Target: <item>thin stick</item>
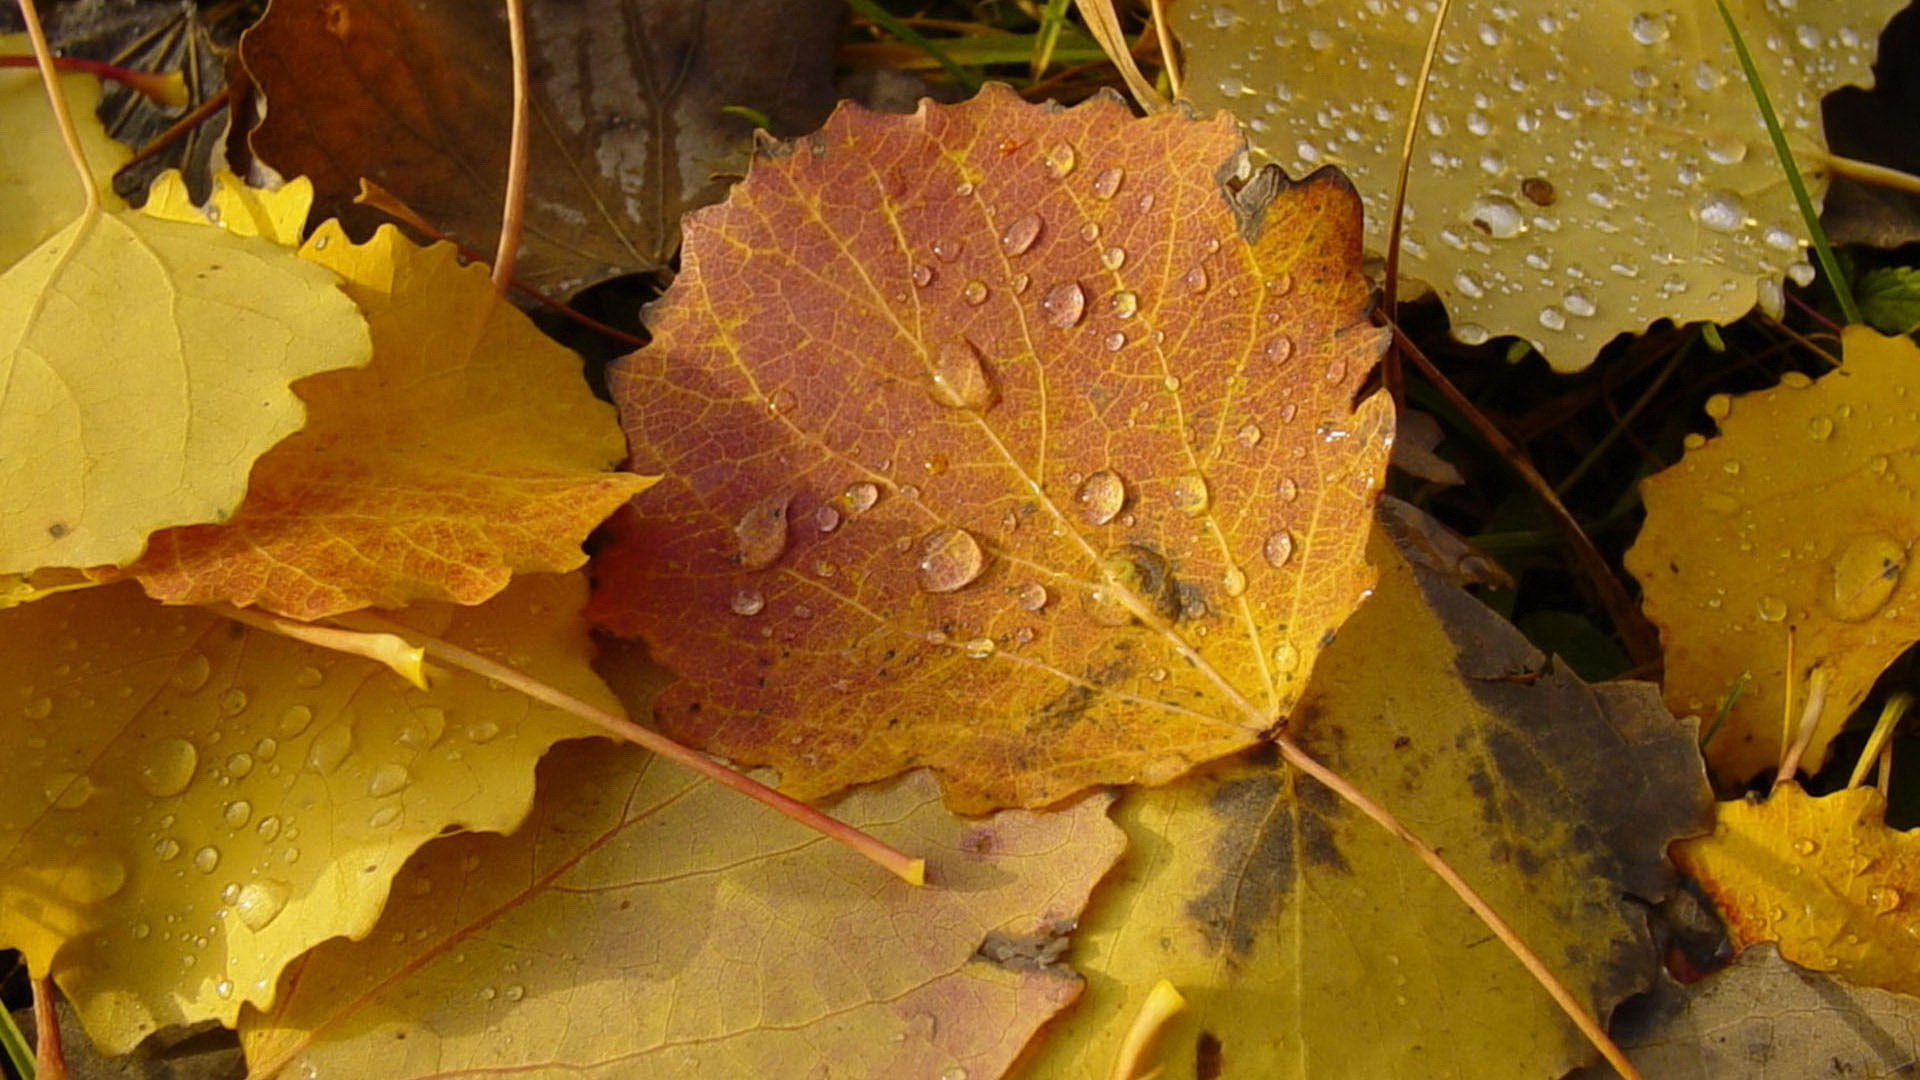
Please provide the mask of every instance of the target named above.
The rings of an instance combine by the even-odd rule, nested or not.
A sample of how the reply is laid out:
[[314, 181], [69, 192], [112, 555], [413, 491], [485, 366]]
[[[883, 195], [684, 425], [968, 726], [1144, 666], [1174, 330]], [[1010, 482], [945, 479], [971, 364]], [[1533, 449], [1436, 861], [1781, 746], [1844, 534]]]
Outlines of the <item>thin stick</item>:
[[523, 226], [528, 167], [529, 127], [529, 84], [523, 0], [506, 0], [509, 27], [512, 70], [512, 112], [508, 169], [499, 241], [492, 271], [492, 282], [497, 293], [504, 296], [511, 284]]
[[1387, 324], [1404, 352], [1451, 404], [1470, 420], [1484, 439], [1500, 454], [1549, 509], [1613, 623], [1635, 664], [1648, 664], [1660, 656], [1658, 634], [1647, 621], [1591, 541], [1545, 479], [1536, 471], [1527, 455], [1478, 410], [1468, 398], [1444, 376], [1418, 346], [1390, 319]]
[[1891, 735], [1914, 700], [1913, 695], [1901, 691], [1888, 698], [1847, 783], [1848, 788], [1860, 786], [1869, 770], [1888, 747]]
[[396, 634], [421, 643], [432, 657], [514, 688], [525, 695], [593, 723], [615, 737], [647, 749], [760, 802], [846, 846], [914, 886], [925, 884], [925, 860], [910, 857], [861, 831], [636, 723], [471, 651], [366, 611], [336, 617], [334, 621], [353, 628]]
[[1166, 74], [1170, 91], [1175, 99], [1183, 98], [1183, 74], [1180, 69], [1178, 57], [1173, 45], [1170, 28], [1167, 21], [1164, 0], [1150, 0], [1150, 13], [1161, 57], [1162, 69]]
[[225, 604], [207, 605], [213, 611], [233, 621], [321, 648], [371, 660], [387, 667], [419, 689], [428, 689], [423, 650], [397, 634], [384, 632], [372, 633], [318, 625], [258, 611], [252, 611]]
[[1888, 189], [1920, 194], [1920, 177], [1899, 170], [1869, 162], [1830, 154], [1812, 153], [1813, 157], [1827, 168], [1832, 175], [1839, 176]]
[[1816, 666], [1808, 676], [1807, 699], [1796, 738], [1783, 757], [1775, 779], [1775, 785], [1794, 780], [1800, 761], [1810, 744], [1824, 712], [1824, 705], [1830, 679], [1830, 670], [1823, 666]]
[[85, 195], [84, 218], [91, 219], [98, 216], [102, 209], [101, 195], [95, 182], [58, 80], [53, 58], [33, 0], [18, 0], [18, 5], [30, 39], [46, 93], [70, 160], [80, 180]]
[[36, 1036], [36, 1080], [68, 1080], [59, 1020], [55, 1005], [52, 983], [49, 978], [36, 978], [31, 980]]
[[1435, 850], [1415, 835], [1389, 811], [1306, 753], [1299, 745], [1282, 733], [1273, 740], [1287, 763], [1314, 778], [1412, 849], [1434, 874], [1441, 878], [1517, 959], [1624, 1080], [1645, 1080], [1596, 1020], [1515, 931]]
[[123, 168], [133, 165], [153, 156], [222, 109], [227, 107], [232, 99], [232, 86], [202, 101], [186, 114], [136, 151]]
[[[1411, 164], [1427, 91], [1441, 38], [1442, 27], [1450, 8], [1450, 0], [1439, 0], [1422, 64], [1414, 85], [1414, 94], [1407, 116], [1393, 201], [1389, 217], [1390, 231], [1385, 256], [1381, 310], [1391, 317], [1396, 313], [1399, 264], [1401, 253], [1404, 209]], [[1404, 401], [1404, 381], [1397, 354], [1389, 357], [1382, 377], [1396, 406]]]

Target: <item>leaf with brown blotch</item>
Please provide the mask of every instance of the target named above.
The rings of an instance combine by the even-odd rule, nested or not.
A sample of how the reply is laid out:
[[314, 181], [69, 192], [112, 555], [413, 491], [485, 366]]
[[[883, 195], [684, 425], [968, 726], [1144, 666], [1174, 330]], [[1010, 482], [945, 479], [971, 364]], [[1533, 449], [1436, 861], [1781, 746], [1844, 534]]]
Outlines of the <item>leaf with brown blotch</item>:
[[497, 296], [482, 265], [460, 265], [450, 244], [418, 248], [387, 226], [365, 245], [352, 245], [331, 221], [311, 237], [301, 254], [343, 276], [343, 288], [367, 316], [375, 357], [367, 367], [304, 380], [297, 389], [310, 411], [307, 425], [256, 462], [247, 496], [231, 519], [221, 524], [170, 529], [152, 536], [146, 555], [125, 570], [157, 598], [173, 603], [233, 602], [309, 620], [372, 605], [397, 606], [422, 598], [478, 604], [501, 590], [514, 572], [572, 570], [586, 561], [580, 542], [615, 508], [647, 484], [642, 477], [606, 471], [620, 461], [625, 446], [608, 407], [589, 392], [575, 355], [546, 338], [522, 312]]
[[637, 751], [584, 742], [559, 748], [542, 764], [535, 821], [515, 837], [456, 837], [426, 847], [397, 879], [390, 907], [365, 941], [322, 944], [291, 978], [277, 1007], [243, 1021], [242, 1038], [255, 1074], [349, 1076], [365, 1080], [441, 1077], [810, 1079], [827, 1066], [848, 1077], [991, 1079], [1000, 1076], [1040, 1024], [1078, 997], [1082, 981], [1061, 959], [1076, 915], [1125, 842], [1098, 795], [1056, 814], [1010, 811], [972, 822], [942, 810], [933, 780], [923, 772], [846, 798], [835, 814], [929, 860], [929, 888], [877, 877], [859, 858], [730, 791]]
[[677, 737], [740, 761], [777, 766], [789, 791], [808, 798], [924, 764], [936, 769], [957, 809], [1047, 804], [1104, 782], [1160, 782], [1249, 744], [1286, 719], [1319, 652], [1373, 581], [1363, 555], [1369, 515], [1391, 441], [1393, 409], [1383, 394], [1352, 405], [1385, 341], [1367, 321], [1357, 199], [1334, 173], [1278, 186], [1263, 172], [1231, 204], [1213, 174], [1241, 148], [1229, 119], [1133, 118], [1112, 98], [1067, 110], [1029, 105], [1002, 87], [966, 104], [891, 117], [844, 105], [820, 133], [760, 159], [726, 204], [690, 217], [682, 274], [649, 316], [654, 344], [621, 362], [611, 378], [637, 470], [666, 477], [617, 518], [616, 539], [598, 558], [593, 615], [602, 626], [642, 638], [680, 679], [656, 705], [661, 724]]
[[[668, 3], [663, 0], [594, 0], [529, 6], [527, 17], [531, 104], [529, 174], [518, 280], [552, 292], [567, 293], [620, 272], [658, 269], [676, 248], [681, 213], [721, 198], [729, 177], [743, 170], [754, 124], [726, 108], [744, 106], [770, 117], [776, 133], [793, 134], [812, 129], [831, 107], [833, 60], [845, 14], [836, 0]], [[507, 170], [512, 92], [507, 26], [498, 5], [480, 0], [277, 0], [242, 40], [242, 57], [270, 104], [250, 143], [261, 159], [287, 175], [306, 174], [318, 187], [320, 214], [342, 218], [357, 237], [390, 218], [353, 203], [362, 177], [376, 181], [446, 234], [491, 259], [497, 240]]]

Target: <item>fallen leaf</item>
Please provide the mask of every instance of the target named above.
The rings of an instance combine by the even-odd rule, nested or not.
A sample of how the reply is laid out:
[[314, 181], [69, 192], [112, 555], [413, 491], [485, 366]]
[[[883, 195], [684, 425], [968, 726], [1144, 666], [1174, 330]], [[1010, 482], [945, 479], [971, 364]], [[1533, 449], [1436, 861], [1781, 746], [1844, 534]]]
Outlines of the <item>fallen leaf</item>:
[[[1118, 1047], [1155, 980], [1168, 978], [1190, 1004], [1160, 1037], [1164, 1080], [1211, 1080], [1215, 1077], [1551, 1077], [1591, 1058], [1593, 1051], [1536, 983], [1454, 894], [1395, 838], [1315, 782], [1262, 753], [1202, 770], [1164, 788], [1127, 792], [1116, 814], [1131, 840], [1121, 876], [1102, 889], [1075, 939], [1072, 960], [1088, 977], [1089, 991], [1019, 1075], [1037, 1080], [1105, 1079]], [[1704, 826], [1711, 803], [1689, 725], [1675, 721], [1646, 683], [1585, 684], [1539, 652], [1477, 600], [1405, 560], [1378, 531], [1370, 550], [1380, 583], [1323, 656], [1289, 730], [1305, 749], [1383, 803], [1473, 884], [1587, 1006], [1602, 1015], [1645, 984], [1656, 965], [1643, 904], [1666, 893], [1673, 877], [1663, 856], [1667, 839]]]
[[[75, 219], [84, 207], [84, 197], [36, 69], [0, 69], [0, 144], [8, 149], [0, 161], [0, 205], [9, 208], [0, 218], [0, 270], [10, 266]], [[59, 80], [90, 168], [110, 210], [124, 209], [126, 205], [111, 194], [111, 177], [131, 152], [108, 136], [93, 114], [102, 93], [98, 79], [69, 72]], [[0, 55], [30, 55], [32, 51], [25, 34], [0, 35]]]
[[[411, 852], [449, 826], [503, 831], [519, 824], [532, 800], [533, 762], [553, 741], [592, 732], [586, 723], [463, 674], [417, 691], [379, 665], [242, 627], [201, 609], [163, 607], [123, 583], [56, 596], [0, 614], [0, 759], [9, 763], [9, 795], [0, 807], [0, 947], [20, 949], [34, 974], [53, 973], [103, 1050], [121, 1054], [158, 1026], [214, 1019], [233, 1025], [245, 1003], [266, 1006], [283, 965], [329, 936], [365, 934], [379, 913], [392, 875]], [[612, 703], [585, 663], [591, 648], [577, 613], [586, 591], [579, 577], [532, 576], [480, 609], [420, 605], [395, 618], [516, 665], [595, 703]]]
[[[1718, 780], [1735, 787], [1778, 764], [1783, 703], [1791, 680], [1796, 722], [1812, 668], [1831, 674], [1824, 712], [1803, 764], [1818, 770], [1830, 740], [1889, 663], [1920, 638], [1920, 595], [1904, 575], [1913, 545], [1920, 540], [1920, 497], [1911, 480], [1920, 473], [1920, 407], [1907, 393], [1920, 379], [1920, 346], [1857, 327], [1845, 330], [1843, 367], [1815, 381], [1790, 372], [1777, 387], [1733, 399], [1717, 394], [1706, 406], [1721, 435], [1693, 444], [1678, 463], [1642, 483], [1648, 521], [1624, 561], [1644, 589], [1644, 607], [1665, 643], [1665, 696], [1674, 712], [1713, 717], [1742, 673], [1752, 676], [1705, 750]], [[1788, 632], [1794, 632], [1795, 671], [1786, 671]]]
[[1736, 947], [1776, 941], [1783, 957], [1805, 968], [1831, 973], [1857, 984], [1920, 995], [1920, 971], [1914, 964], [1916, 941], [1920, 941], [1920, 835], [1897, 831], [1885, 825], [1885, 799], [1875, 787], [1858, 787], [1815, 798], [1791, 783], [1783, 783], [1763, 803], [1741, 799], [1721, 803], [1714, 834], [1675, 844], [1672, 857], [1715, 901]]
[[1920, 329], [1920, 268], [1894, 266], [1868, 270], [1860, 276], [1855, 285], [1863, 321], [1884, 334], [1909, 334]]
[[[1110, 97], [1067, 110], [1034, 106], [995, 86], [966, 104], [891, 117], [844, 105], [820, 134], [761, 159], [725, 205], [692, 216], [681, 275], [648, 317], [655, 343], [618, 364], [611, 377], [637, 471], [665, 475], [622, 516], [596, 563], [595, 621], [647, 644], [682, 679], [662, 695], [656, 715], [671, 734], [739, 761], [777, 766], [790, 792], [808, 798], [924, 764], [939, 772], [955, 809], [1049, 804], [1099, 783], [1167, 781], [1196, 764], [1249, 745], [1288, 714], [1322, 645], [1372, 583], [1363, 555], [1366, 523], [1392, 437], [1392, 406], [1383, 394], [1352, 405], [1384, 342], [1367, 320], [1356, 201], [1331, 173], [1281, 188], [1270, 206], [1229, 201], [1210, 175], [1239, 148], [1230, 123], [1165, 115], [1138, 121]], [[1236, 210], [1260, 236], [1241, 239]]]
[[[517, 277], [538, 288], [563, 294], [624, 271], [658, 269], [676, 249], [681, 212], [717, 200], [745, 163], [754, 124], [724, 108], [741, 105], [769, 116], [776, 131], [790, 135], [815, 128], [832, 103], [833, 58], [845, 15], [834, 0], [759, 0], [724, 4], [599, 0], [593, 3], [533, 5], [527, 13], [532, 115], [526, 225]], [[364, 176], [398, 196], [444, 233], [491, 258], [497, 242], [508, 156], [512, 90], [506, 24], [497, 5], [471, 0], [422, 5], [391, 0], [277, 0], [242, 40], [242, 57], [270, 104], [250, 143], [260, 158], [284, 173], [309, 175], [321, 191], [320, 209], [363, 237], [387, 217], [352, 204]]]
[[[1509, 333], [1526, 338], [1559, 370], [1579, 370], [1616, 334], [1643, 330], [1656, 320], [1732, 322], [1758, 303], [1779, 309], [1783, 274], [1812, 277], [1803, 254], [1804, 226], [1712, 0], [1657, 4], [1463, 0], [1449, 8], [1408, 179], [1402, 270], [1433, 285], [1452, 315], [1454, 336], [1471, 344]], [[1384, 249], [1407, 117], [1432, 26], [1428, 5], [1398, 0], [1356, 18], [1345, 4], [1275, 6], [1266, 0], [1186, 4], [1174, 25], [1187, 66], [1186, 91], [1201, 109], [1229, 108], [1244, 121], [1252, 142], [1290, 171], [1335, 164], [1352, 177], [1366, 204], [1370, 243]], [[1868, 83], [1876, 32], [1903, 0], [1779, 7], [1764, 0], [1729, 0], [1815, 198], [1826, 182], [1818, 100], [1844, 83]]]
[[[1664, 1080], [1804, 1080], [1809, 1077], [1889, 1077], [1911, 1072], [1920, 1039], [1920, 1004], [1907, 996], [1847, 985], [1788, 963], [1770, 946], [1748, 949], [1732, 965], [1705, 980], [1684, 988], [1663, 976], [1650, 998], [1630, 1003], [1619, 1011], [1612, 1034], [1646, 1075]], [[1610, 1080], [1615, 1074], [1602, 1066], [1575, 1071], [1566, 1080]]]
[[125, 570], [157, 598], [173, 603], [234, 602], [310, 620], [371, 605], [394, 607], [422, 598], [478, 604], [500, 591], [515, 572], [572, 570], [586, 561], [580, 541], [614, 509], [648, 484], [644, 478], [608, 471], [624, 457], [624, 443], [610, 407], [594, 398], [581, 375], [579, 357], [546, 338], [523, 313], [495, 295], [483, 265], [460, 265], [450, 244], [417, 248], [388, 226], [357, 247], [331, 221], [316, 232], [301, 254], [341, 275], [372, 330], [374, 361], [366, 367], [307, 379], [298, 388], [311, 413], [306, 427], [258, 460], [245, 501], [225, 523], [168, 530], [153, 537], [146, 556]]
[[256, 1075], [338, 1075], [373, 1080], [460, 1075], [553, 1078], [581, 1076], [810, 1078], [824, 1075], [989, 1080], [1000, 1075], [1039, 1025], [1078, 995], [1081, 980], [1055, 960], [1090, 889], [1119, 855], [1123, 841], [1100, 796], [1048, 815], [1013, 810], [972, 822], [943, 811], [934, 781], [923, 772], [846, 798], [837, 815], [929, 861], [929, 888], [887, 879], [846, 851], [730, 791], [633, 750], [582, 742], [558, 749], [542, 766], [536, 820], [513, 838], [463, 837], [430, 844], [399, 877], [389, 910], [365, 942], [323, 944], [292, 976], [278, 1008], [243, 1022], [242, 1039]]

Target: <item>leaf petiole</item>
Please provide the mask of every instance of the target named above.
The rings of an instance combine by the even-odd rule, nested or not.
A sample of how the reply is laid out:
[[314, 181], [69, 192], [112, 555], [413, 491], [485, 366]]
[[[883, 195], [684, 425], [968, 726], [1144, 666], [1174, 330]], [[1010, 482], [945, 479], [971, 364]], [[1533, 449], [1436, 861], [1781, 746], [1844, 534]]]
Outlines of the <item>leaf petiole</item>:
[[[17, 0], [33, 49], [47, 96], [66, 149], [79, 177], [86, 200], [82, 216], [87, 222], [96, 218], [102, 210], [101, 196], [88, 163], [64, 95], [59, 85], [56, 66], [33, 0]], [[78, 248], [77, 242], [68, 251]]]

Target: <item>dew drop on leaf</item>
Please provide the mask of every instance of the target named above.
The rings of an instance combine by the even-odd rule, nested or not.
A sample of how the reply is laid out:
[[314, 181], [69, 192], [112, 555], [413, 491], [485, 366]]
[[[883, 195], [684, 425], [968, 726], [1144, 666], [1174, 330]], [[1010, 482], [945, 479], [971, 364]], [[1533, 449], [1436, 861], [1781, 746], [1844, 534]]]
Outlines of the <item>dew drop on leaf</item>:
[[949, 340], [941, 345], [934, 358], [928, 386], [930, 395], [939, 405], [981, 413], [987, 410], [997, 401], [997, 391], [986, 370], [979, 352], [971, 342], [963, 338]]
[[1052, 285], [1042, 297], [1041, 306], [1047, 322], [1057, 328], [1066, 329], [1078, 325], [1084, 316], [1086, 307], [1085, 294], [1078, 282], [1068, 281]]
[[973, 535], [964, 529], [951, 526], [943, 526], [926, 535], [920, 543], [917, 567], [919, 585], [925, 591], [932, 593], [947, 593], [957, 591], [975, 580], [983, 570], [985, 562], [984, 553]]
[[872, 508], [878, 502], [880, 495], [879, 487], [872, 483], [863, 481], [850, 484], [844, 493], [843, 497], [850, 511], [856, 514], [861, 514]]
[[1246, 573], [1237, 565], [1230, 565], [1223, 575], [1222, 584], [1226, 594], [1230, 597], [1239, 597], [1245, 592], [1248, 581]]
[[1123, 509], [1128, 496], [1124, 480], [1112, 470], [1100, 470], [1088, 476], [1075, 492], [1075, 500], [1082, 518], [1090, 524], [1099, 526], [1109, 524]]
[[1236, 440], [1244, 449], [1251, 449], [1257, 446], [1262, 439], [1263, 433], [1259, 426], [1255, 424], [1249, 423], [1242, 426], [1236, 434]]
[[313, 719], [313, 711], [309, 706], [296, 703], [286, 707], [280, 715], [276, 730], [281, 738], [293, 738], [304, 732]]
[[933, 254], [940, 262], [949, 263], [957, 261], [966, 246], [964, 240], [953, 238], [941, 238], [933, 241], [930, 247]]
[[1848, 622], [1863, 621], [1880, 611], [1890, 600], [1901, 577], [1906, 560], [1906, 548], [1893, 537], [1883, 534], [1869, 534], [1848, 540], [1833, 557], [1829, 573], [1828, 589], [1823, 594], [1824, 605], [1835, 618]]
[[234, 800], [224, 806], [222, 812], [222, 819], [228, 827], [235, 829], [243, 828], [251, 819], [252, 809], [251, 803], [246, 800]]
[[1169, 498], [1177, 510], [1190, 517], [1196, 517], [1205, 514], [1211, 505], [1210, 489], [1206, 480], [1201, 474], [1188, 472], [1176, 476], [1169, 489]]
[[382, 798], [399, 792], [409, 786], [412, 780], [411, 772], [404, 766], [396, 763], [387, 763], [376, 767], [368, 777], [366, 788], [368, 796], [375, 798]]
[[1290, 643], [1282, 642], [1273, 649], [1272, 658], [1275, 669], [1280, 673], [1285, 674], [1294, 672], [1300, 666], [1300, 655], [1298, 649]]
[[1017, 594], [1017, 600], [1021, 607], [1029, 611], [1040, 611], [1045, 607], [1049, 599], [1048, 590], [1042, 584], [1035, 582], [1022, 585]]
[[1210, 279], [1205, 267], [1197, 264], [1182, 275], [1179, 280], [1180, 285], [1189, 293], [1197, 294], [1205, 292], [1210, 284]]
[[1831, 418], [1823, 416], [1817, 416], [1810, 419], [1807, 424], [1808, 435], [1815, 441], [1825, 441], [1831, 437], [1835, 429], [1835, 423]]
[[211, 664], [204, 654], [195, 653], [183, 660], [180, 665], [171, 675], [169, 680], [173, 687], [182, 693], [189, 694], [196, 692], [206, 684], [211, 674]]
[[196, 851], [192, 860], [194, 867], [202, 873], [212, 873], [219, 865], [221, 858], [221, 853], [217, 847], [205, 846]]
[[1290, 337], [1282, 335], [1270, 340], [1264, 347], [1264, 354], [1269, 361], [1276, 364], [1283, 364], [1291, 357], [1293, 350], [1293, 343]]
[[336, 770], [352, 750], [353, 738], [349, 725], [342, 723], [334, 723], [323, 728], [314, 738], [307, 757], [307, 764], [314, 771], [322, 775], [329, 775]]
[[778, 387], [766, 398], [766, 409], [771, 416], [784, 416], [791, 415], [797, 407], [797, 398], [793, 391], [785, 387]]
[[964, 655], [972, 659], [985, 659], [994, 655], [997, 650], [996, 643], [989, 637], [979, 637], [967, 641], [963, 646]]
[[1299, 485], [1291, 477], [1281, 478], [1277, 487], [1277, 493], [1282, 501], [1291, 503], [1298, 498], [1300, 491]]
[[21, 710], [23, 716], [30, 720], [45, 720], [52, 714], [54, 704], [51, 697], [43, 695], [29, 701]]
[[1631, 18], [1629, 26], [1631, 35], [1636, 42], [1644, 46], [1651, 46], [1667, 40], [1670, 33], [1667, 23], [1656, 15], [1645, 13], [1638, 13]]
[[1105, 269], [1118, 271], [1125, 263], [1127, 255], [1123, 247], [1112, 246], [1103, 250], [1100, 257], [1100, 262]]
[[735, 524], [734, 530], [739, 565], [748, 569], [761, 569], [771, 565], [785, 552], [788, 541], [788, 506], [793, 494], [783, 491], [748, 507]]
[[1756, 606], [1758, 617], [1762, 620], [1768, 622], [1779, 622], [1784, 620], [1787, 614], [1787, 605], [1779, 597], [1768, 594], [1760, 597]]
[[1728, 190], [1721, 189], [1704, 193], [1689, 210], [1695, 221], [1708, 230], [1723, 233], [1733, 233], [1746, 224], [1747, 211], [1740, 196]]
[[1493, 239], [1508, 239], [1519, 234], [1524, 227], [1524, 216], [1516, 204], [1503, 196], [1491, 195], [1482, 195], [1471, 202], [1468, 209], [1468, 222], [1474, 229]]
[[1276, 569], [1284, 568], [1292, 558], [1296, 543], [1288, 530], [1279, 530], [1269, 535], [1263, 543], [1262, 553], [1269, 565]]
[[736, 614], [744, 616], [758, 615], [765, 607], [764, 595], [756, 589], [741, 589], [735, 593], [730, 603], [731, 610]]
[[1124, 179], [1124, 170], [1119, 167], [1110, 167], [1099, 172], [1092, 181], [1091, 190], [1100, 199], [1111, 199], [1119, 192]]
[[311, 666], [305, 666], [294, 676], [293, 685], [299, 688], [309, 689], [319, 686], [324, 680], [324, 674], [319, 668]]
[[970, 306], [978, 306], [986, 301], [989, 296], [989, 288], [982, 282], [976, 279], [967, 282], [963, 287], [961, 293], [962, 300]]
[[910, 270], [910, 279], [916, 287], [926, 287], [934, 280], [934, 272], [932, 267], [924, 264], [917, 264]]
[[1038, 214], [1030, 213], [1015, 220], [1003, 232], [1000, 238], [1000, 242], [1003, 252], [1010, 256], [1019, 256], [1031, 249], [1043, 230], [1043, 223]]
[[162, 862], [169, 862], [181, 855], [182, 847], [178, 840], [171, 837], [163, 837], [155, 842], [153, 850], [157, 859]]
[[291, 888], [287, 883], [274, 879], [263, 879], [247, 883], [242, 887], [234, 904], [234, 911], [244, 926], [256, 932], [262, 931], [272, 924], [286, 907], [291, 895]]
[[1127, 338], [1124, 333], [1117, 331], [1108, 334], [1104, 339], [1103, 343], [1108, 352], [1119, 352], [1127, 343]]
[[1124, 320], [1133, 318], [1138, 310], [1138, 297], [1134, 292], [1126, 290], [1119, 290], [1112, 294], [1109, 303], [1112, 314], [1117, 318]]
[[150, 796], [165, 797], [178, 794], [189, 786], [197, 770], [198, 752], [192, 743], [182, 738], [168, 737], [156, 741], [148, 750], [139, 768], [139, 783]]
[[823, 504], [815, 509], [814, 519], [817, 529], [822, 533], [830, 533], [836, 530], [842, 521], [842, 514], [837, 508], [830, 504]]
[[1058, 143], [1049, 150], [1046, 157], [1046, 164], [1049, 174], [1057, 179], [1066, 177], [1073, 172], [1077, 164], [1077, 154], [1073, 146], [1067, 143]]

